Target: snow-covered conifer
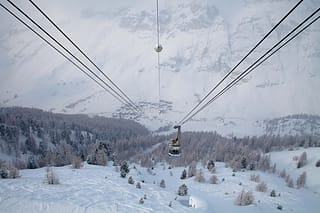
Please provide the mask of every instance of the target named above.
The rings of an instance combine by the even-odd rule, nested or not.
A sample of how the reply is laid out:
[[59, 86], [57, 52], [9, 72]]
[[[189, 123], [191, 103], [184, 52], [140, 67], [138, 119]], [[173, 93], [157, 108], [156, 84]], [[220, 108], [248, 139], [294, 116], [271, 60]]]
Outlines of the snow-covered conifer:
[[180, 175], [180, 179], [186, 179], [187, 173], [185, 169], [182, 171], [181, 177]]
[[186, 185], [184, 184], [183, 184], [179, 187], [178, 191], [178, 195], [183, 196], [187, 195], [188, 193], [188, 189]]
[[164, 180], [162, 179], [160, 182], [160, 187], [162, 188], [166, 188], [166, 185]]
[[142, 183], [138, 182], [137, 181], [136, 188], [141, 189], [141, 184]]
[[125, 178], [128, 173], [129, 173], [129, 169], [128, 165], [126, 161], [123, 161], [122, 163], [121, 161], [120, 172], [121, 177]]
[[276, 197], [276, 191], [273, 189], [270, 193], [271, 198], [272, 197]]
[[130, 184], [134, 184], [134, 181], [131, 175], [128, 179], [128, 183]]
[[144, 199], [142, 198], [140, 198], [139, 202], [140, 204], [144, 204]]
[[207, 168], [210, 172], [214, 167], [215, 169], [215, 164], [213, 160], [210, 160], [207, 165]]

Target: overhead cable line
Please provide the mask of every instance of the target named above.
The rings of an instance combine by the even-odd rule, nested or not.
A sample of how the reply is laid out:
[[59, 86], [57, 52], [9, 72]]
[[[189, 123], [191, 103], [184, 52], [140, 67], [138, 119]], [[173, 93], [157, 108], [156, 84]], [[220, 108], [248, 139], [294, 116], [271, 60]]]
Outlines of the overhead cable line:
[[[280, 44], [285, 40], [293, 33], [304, 24], [317, 13], [319, 12], [320, 8], [319, 8], [314, 12], [296, 27], [282, 39], [270, 49], [253, 64], [244, 71], [235, 79], [231, 82], [223, 89], [198, 110], [182, 122], [181, 125], [182, 125], [189, 121], [190, 120], [197, 114], [221, 96], [231, 88], [234, 86], [241, 80], [258, 67], [278, 51], [283, 47], [285, 46], [300, 34], [314, 23], [320, 18], [320, 16], [317, 17], [290, 38], [284, 43], [281, 46]], [[271, 53], [269, 53], [273, 50], [275, 50]], [[278, 48], [276, 47], [279, 46]]]
[[88, 56], [88, 55], [81, 50], [79, 46], [74, 43], [70, 37], [63, 32], [63, 31], [41, 8], [31, 0], [28, 1], [46, 18], [61, 34], [77, 49], [92, 65], [115, 87], [131, 104], [135, 106], [135, 108], [140, 109], [117, 85], [92, 61]]
[[234, 71], [259, 45], [268, 37], [269, 37], [272, 32], [289, 16], [303, 1], [304, 0], [300, 0], [280, 21], [262, 38], [244, 57], [222, 78], [210, 91], [209, 91], [191, 111], [187, 113], [187, 115], [181, 119], [181, 121], [177, 124], [180, 124], [204, 102], [223, 82], [227, 77], [231, 75]]
[[157, 61], [158, 79], [158, 89], [159, 107], [159, 111], [160, 113], [161, 96], [161, 81], [160, 64], [160, 52], [161, 52], [163, 48], [160, 43], [160, 32], [159, 15], [159, 0], [156, 0], [156, 18], [157, 36], [157, 46], [154, 48], [157, 53]]
[[108, 92], [115, 98], [120, 102], [125, 105], [126, 103], [124, 102], [112, 93], [105, 87], [99, 82], [95, 79], [78, 65], [67, 56], [58, 49], [51, 43], [37, 32], [29, 25], [21, 19], [16, 15], [9, 9], [1, 3], [0, 2], [0, 6], [10, 14], [24, 25], [35, 34], [39, 37], [52, 48], [56, 51], [66, 59], [70, 62], [87, 76], [94, 81], [101, 87]]
[[35, 25], [44, 33], [49, 37], [65, 51], [70, 55], [83, 66], [92, 74], [97, 78], [114, 93], [126, 103], [126, 105], [130, 105], [129, 106], [136, 111], [138, 111], [138, 109], [133, 105], [129, 102], [102, 79], [86, 65], [77, 57], [66, 48], [49, 33], [44, 29], [29, 16], [22, 10], [10, 0], [6, 0], [14, 7], [30, 21]]

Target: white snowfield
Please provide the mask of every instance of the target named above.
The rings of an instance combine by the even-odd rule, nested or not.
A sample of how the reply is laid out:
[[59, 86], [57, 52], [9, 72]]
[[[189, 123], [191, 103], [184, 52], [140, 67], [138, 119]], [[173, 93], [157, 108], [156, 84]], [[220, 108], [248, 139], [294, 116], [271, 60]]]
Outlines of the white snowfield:
[[[256, 171], [237, 172], [232, 177], [232, 170], [225, 167], [225, 163], [216, 163], [216, 175], [218, 179], [218, 184], [210, 184], [209, 180], [212, 175], [207, 169], [203, 168], [205, 179], [204, 183], [195, 182], [194, 177], [180, 180], [181, 173], [184, 168], [178, 167], [170, 169], [168, 165], [157, 164], [151, 172], [137, 165], [130, 164], [130, 173], [123, 179], [113, 166], [97, 166], [85, 164], [82, 169], [74, 170], [69, 166], [53, 168], [60, 180], [60, 185], [49, 185], [45, 183], [46, 168], [20, 171], [21, 178], [15, 179], [0, 179], [0, 212], [8, 213], [13, 212], [101, 212], [209, 212], [295, 212], [302, 212], [315, 213], [320, 211], [320, 197], [319, 192], [313, 192], [309, 186], [310, 181], [319, 184], [319, 179], [312, 179], [308, 172], [319, 173], [320, 168], [313, 165], [307, 165], [307, 187], [300, 189], [286, 187], [286, 182], [275, 174]], [[242, 189], [253, 191], [254, 199], [253, 204], [246, 206], [238, 206], [234, 204], [235, 199]], [[267, 182], [268, 188], [266, 192], [255, 192], [256, 183], [249, 180], [250, 174], [259, 174], [262, 181]], [[285, 166], [286, 159], [290, 159], [292, 152], [284, 151], [280, 153], [271, 153], [275, 160], [277, 155], [281, 155], [282, 159], [276, 162]], [[188, 196], [177, 196], [178, 187], [184, 183], [188, 188]], [[307, 149], [308, 156], [316, 155], [320, 149]], [[128, 184], [128, 176], [134, 177], [135, 185]], [[158, 185], [163, 178], [167, 187], [162, 188]], [[277, 197], [269, 197], [272, 189], [276, 190]], [[141, 189], [136, 188], [136, 181], [141, 181]], [[146, 195], [143, 205], [138, 201]], [[278, 204], [283, 207], [282, 211], [277, 209]], [[198, 171], [202, 165], [198, 164]]]
[[[296, 150], [290, 151], [286, 151], [286, 153], [284, 156], [283, 152], [273, 152], [271, 153], [271, 157], [272, 161], [276, 163], [279, 171], [283, 169], [285, 169], [287, 173], [289, 173], [294, 179], [295, 180], [298, 178], [301, 173], [306, 172], [307, 176], [306, 187], [312, 191], [318, 194], [320, 194], [320, 166], [315, 169], [315, 165], [318, 160], [320, 160], [320, 149], [318, 148], [311, 148], [305, 149], [301, 148]], [[300, 157], [304, 150], [307, 154], [307, 164], [301, 168], [297, 169], [297, 161], [293, 160], [294, 157]]]

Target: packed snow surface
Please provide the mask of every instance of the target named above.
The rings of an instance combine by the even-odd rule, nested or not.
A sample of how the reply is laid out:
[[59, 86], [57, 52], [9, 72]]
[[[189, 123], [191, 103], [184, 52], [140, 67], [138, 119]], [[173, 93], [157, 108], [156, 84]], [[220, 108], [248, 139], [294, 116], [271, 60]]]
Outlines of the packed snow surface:
[[[45, 182], [46, 168], [20, 171], [21, 178], [15, 179], [0, 179], [0, 212], [122, 212], [269, 212], [279, 212], [277, 205], [283, 206], [282, 212], [318, 212], [320, 205], [320, 198], [319, 191], [311, 190], [312, 184], [319, 184], [319, 178], [312, 178], [314, 174], [319, 173], [319, 167], [315, 167], [313, 163], [309, 163], [320, 152], [319, 148], [313, 149], [307, 149], [308, 158], [307, 171], [307, 187], [299, 189], [287, 187], [285, 181], [276, 174], [258, 171], [241, 171], [233, 173], [230, 168], [226, 168], [224, 163], [216, 163], [216, 175], [218, 179], [217, 184], [210, 184], [211, 173], [199, 163], [197, 167], [198, 171], [202, 168], [206, 182], [202, 183], [196, 182], [193, 177], [181, 181], [180, 176], [184, 168], [180, 167], [169, 168], [167, 164], [157, 164], [152, 170], [130, 163], [130, 172], [126, 178], [121, 178], [119, 173], [111, 164], [107, 166], [98, 166], [85, 164], [82, 169], [73, 169], [69, 166], [53, 168], [60, 180], [60, 185], [49, 185]], [[287, 163], [288, 172], [294, 172], [294, 168], [289, 171], [291, 155], [298, 154], [303, 150], [293, 151], [286, 151], [271, 153], [272, 159], [283, 166]], [[252, 190], [254, 197], [253, 204], [246, 206], [238, 206], [233, 203], [242, 189], [247, 191]], [[260, 192], [254, 191], [257, 183], [249, 180], [250, 174], [259, 174], [262, 181], [266, 181], [268, 188], [266, 192]], [[188, 196], [177, 196], [178, 187], [184, 183], [188, 188]], [[135, 185], [128, 184], [128, 176], [134, 177]], [[165, 180], [166, 188], [161, 188], [159, 184], [162, 179]], [[276, 192], [277, 197], [270, 197], [270, 193], [273, 188]], [[141, 189], [135, 188], [138, 180], [141, 184]], [[140, 205], [139, 200], [145, 196], [144, 203]]]

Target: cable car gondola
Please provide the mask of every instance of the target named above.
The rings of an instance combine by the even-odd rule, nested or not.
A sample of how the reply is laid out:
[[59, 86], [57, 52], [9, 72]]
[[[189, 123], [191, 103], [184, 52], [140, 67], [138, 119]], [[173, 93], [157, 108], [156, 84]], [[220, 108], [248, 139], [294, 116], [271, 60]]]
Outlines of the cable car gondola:
[[181, 150], [180, 151], [181, 147], [181, 126], [177, 126], [179, 125], [175, 126], [174, 125], [174, 129], [178, 129], [177, 136], [176, 138], [171, 140], [168, 145], [168, 155], [171, 156], [180, 156]]

